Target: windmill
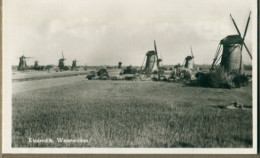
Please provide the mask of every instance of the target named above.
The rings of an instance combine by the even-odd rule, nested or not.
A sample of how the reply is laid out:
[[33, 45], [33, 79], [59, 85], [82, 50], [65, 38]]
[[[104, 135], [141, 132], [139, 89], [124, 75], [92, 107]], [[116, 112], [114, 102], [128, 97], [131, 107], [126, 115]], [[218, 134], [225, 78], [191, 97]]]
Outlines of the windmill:
[[[147, 52], [145, 57], [146, 59], [146, 63], [144, 68], [144, 72], [147, 74], [151, 74], [152, 72], [157, 70], [158, 72], [160, 69], [160, 62], [163, 60], [158, 58], [158, 54], [156, 45], [156, 41], [154, 39], [154, 50], [152, 50]], [[143, 65], [143, 63], [141, 68], [142, 70]], [[144, 64], [144, 61], [143, 62]]]
[[64, 63], [64, 62], [66, 59], [64, 57], [63, 50], [62, 53], [62, 57], [63, 58], [59, 59], [59, 62], [58, 67], [61, 69], [59, 70], [63, 70], [65, 66]]
[[118, 63], [118, 69], [122, 69], [122, 62], [120, 60]]
[[192, 49], [192, 46], [190, 46], [191, 52], [191, 56], [187, 56], [184, 61], [184, 64], [183, 64], [185, 68], [192, 70], [194, 65], [194, 57]]
[[73, 60], [72, 63], [71, 69], [77, 68], [77, 60]]
[[[231, 14], [230, 13], [230, 17], [235, 27], [238, 34], [236, 35], [229, 35], [220, 41], [219, 45], [218, 45], [216, 53], [212, 64], [211, 69], [213, 69], [219, 64], [217, 64], [220, 59], [221, 59], [220, 66], [223, 67], [226, 72], [231, 73], [233, 72], [241, 74], [243, 71], [242, 51], [244, 46], [246, 50], [251, 59], [252, 59], [252, 56], [246, 45], [244, 41], [247, 33], [248, 26], [250, 21], [251, 11], [250, 12], [247, 21], [244, 33], [242, 37], [240, 32], [236, 24], [236, 23]], [[221, 53], [222, 50], [222, 55], [220, 55]]]
[[45, 66], [41, 66], [39, 65], [39, 61], [37, 59], [34, 63], [33, 69], [39, 71], [40, 71], [44, 70]]
[[38, 62], [39, 64], [39, 61], [37, 59], [34, 63], [34, 69], [37, 69], [39, 66]]
[[28, 69], [27, 62], [28, 58], [29, 59], [34, 57], [25, 57], [23, 54], [19, 59], [18, 71], [23, 71]]

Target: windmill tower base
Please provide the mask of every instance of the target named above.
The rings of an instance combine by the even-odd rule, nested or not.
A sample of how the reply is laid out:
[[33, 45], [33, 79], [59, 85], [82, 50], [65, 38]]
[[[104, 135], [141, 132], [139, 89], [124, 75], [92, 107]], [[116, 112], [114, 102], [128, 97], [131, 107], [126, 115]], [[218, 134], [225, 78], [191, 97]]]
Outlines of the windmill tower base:
[[146, 64], [144, 70], [145, 73], [147, 74], [151, 74], [153, 71], [158, 70], [156, 63], [156, 52], [154, 51], [149, 51], [148, 53], [147, 51], [146, 58], [147, 56]]
[[241, 49], [241, 44], [230, 44], [228, 45], [224, 45], [223, 48], [222, 60], [221, 61], [220, 66], [224, 67], [224, 70], [229, 73], [235, 73], [239, 74], [243, 73], [243, 67]]

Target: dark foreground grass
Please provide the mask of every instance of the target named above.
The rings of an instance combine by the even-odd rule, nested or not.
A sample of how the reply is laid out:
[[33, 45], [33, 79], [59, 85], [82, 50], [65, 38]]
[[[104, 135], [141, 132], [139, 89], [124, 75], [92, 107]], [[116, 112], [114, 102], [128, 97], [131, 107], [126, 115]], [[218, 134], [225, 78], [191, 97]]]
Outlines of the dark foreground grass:
[[[13, 94], [13, 130], [12, 145], [15, 147], [210, 147], [252, 147], [252, 109], [227, 109], [215, 108], [216, 105], [225, 105], [230, 103], [234, 100], [246, 105], [252, 105], [252, 99], [251, 86], [231, 90], [189, 87], [177, 83], [147, 82], [107, 81], [86, 81], [88, 80], [67, 85]], [[73, 139], [84, 139], [88, 142], [80, 143], [57, 143], [56, 138]], [[54, 140], [54, 143], [29, 143], [28, 138], [41, 139], [50, 138]]]

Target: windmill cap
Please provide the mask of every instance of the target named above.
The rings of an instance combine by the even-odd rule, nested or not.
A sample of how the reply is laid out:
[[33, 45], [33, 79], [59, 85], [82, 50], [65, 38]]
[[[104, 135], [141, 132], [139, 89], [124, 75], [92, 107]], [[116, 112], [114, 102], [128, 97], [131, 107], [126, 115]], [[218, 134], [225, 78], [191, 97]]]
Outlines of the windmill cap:
[[188, 56], [184, 59], [189, 60], [193, 59], [193, 57], [192, 56]]
[[155, 55], [157, 53], [154, 51], [149, 51], [145, 54], [148, 56]]
[[240, 44], [244, 41], [243, 40], [239, 35], [230, 35], [226, 37], [220, 41], [220, 44], [225, 45], [236, 44]]

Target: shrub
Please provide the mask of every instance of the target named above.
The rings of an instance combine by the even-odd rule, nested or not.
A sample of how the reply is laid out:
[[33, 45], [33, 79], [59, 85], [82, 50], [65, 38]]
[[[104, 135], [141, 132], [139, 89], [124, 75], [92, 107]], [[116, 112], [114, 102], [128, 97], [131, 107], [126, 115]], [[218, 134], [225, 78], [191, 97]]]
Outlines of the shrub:
[[51, 65], [46, 65], [45, 68], [45, 70], [49, 70], [53, 68], [55, 66]]
[[107, 76], [108, 74], [107, 75], [107, 70], [104, 68], [103, 68], [99, 69], [99, 71], [97, 73], [98, 76]]
[[190, 71], [185, 71], [184, 75], [184, 79], [188, 81], [192, 79], [191, 78], [192, 75]]
[[131, 66], [127, 66], [126, 69], [123, 70], [123, 73], [126, 74], [133, 74], [137, 73], [137, 69]]
[[199, 79], [198, 80], [198, 84], [201, 86], [205, 87], [220, 88], [231, 88], [235, 87], [235, 85], [233, 81], [233, 75], [229, 75], [225, 72], [223, 67], [220, 67], [213, 71], [207, 74], [201, 75]]
[[239, 87], [248, 85], [248, 83], [249, 81], [247, 76], [243, 74], [244, 75], [236, 75], [233, 80], [234, 83], [236, 87]]

